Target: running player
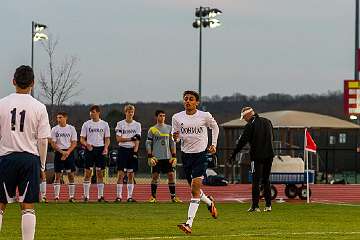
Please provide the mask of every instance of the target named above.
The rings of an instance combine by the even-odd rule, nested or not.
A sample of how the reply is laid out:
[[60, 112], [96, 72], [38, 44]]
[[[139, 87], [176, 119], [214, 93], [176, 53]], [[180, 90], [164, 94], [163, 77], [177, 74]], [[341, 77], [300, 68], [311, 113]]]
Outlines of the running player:
[[22, 65], [16, 69], [14, 76], [13, 83], [16, 89], [16, 93], [11, 94], [4, 98], [0, 99], [0, 231], [3, 216], [7, 203], [12, 203], [16, 201], [16, 189], [18, 189], [22, 218], [21, 222], [22, 236], [22, 240], [33, 240], [35, 232], [36, 219], [34, 207], [34, 203], [39, 201], [39, 182], [40, 170], [45, 171], [45, 166], [47, 153], [48, 139], [50, 136], [50, 128], [48, 114], [45, 105], [36, 100], [29, 94], [34, 84], [34, 74], [31, 67]]
[[[186, 222], [178, 225], [179, 228], [187, 234], [192, 233], [192, 226], [200, 201], [202, 201], [206, 203], [213, 218], [217, 218], [218, 213], [215, 207], [214, 199], [205, 195], [201, 189], [202, 181], [203, 177], [206, 172], [206, 150], [213, 154], [216, 153], [217, 137], [218, 139], [219, 129], [217, 123], [210, 113], [201, 111], [197, 109], [200, 102], [199, 95], [196, 91], [185, 91], [183, 94], [183, 102], [185, 111], [174, 114], [172, 118], [172, 130], [174, 141], [181, 141], [182, 161], [187, 180], [191, 187], [192, 196], [188, 211], [188, 217]], [[208, 142], [208, 128], [212, 130], [211, 146], [207, 148]]]
[[176, 145], [172, 138], [170, 125], [165, 124], [165, 118], [166, 116], [164, 110], [157, 110], [155, 113], [157, 124], [153, 126], [149, 129], [146, 142], [146, 146], [148, 157], [148, 163], [152, 170], [151, 195], [149, 202], [155, 203], [158, 183], [159, 183], [160, 173], [167, 174], [168, 178], [168, 184], [171, 198], [172, 202], [183, 202], [176, 196], [175, 185], [175, 170], [177, 161], [176, 158]]
[[138, 150], [140, 141], [141, 131], [141, 124], [133, 119], [135, 112], [135, 107], [132, 105], [126, 105], [124, 108], [126, 118], [118, 122], [115, 129], [116, 133], [116, 139], [118, 143], [118, 149], [117, 168], [118, 172], [117, 189], [117, 196], [115, 202], [122, 202], [122, 195], [123, 181], [126, 171], [127, 175], [127, 189], [128, 193], [127, 198], [127, 202], [137, 202], [133, 197], [134, 183], [134, 174], [138, 168]]
[[54, 194], [55, 201], [59, 201], [60, 187], [60, 181], [63, 171], [67, 172], [69, 182], [68, 186], [69, 194], [69, 202], [75, 202], [74, 197], [75, 191], [74, 174], [76, 169], [75, 166], [74, 152], [73, 151], [77, 145], [77, 134], [75, 128], [71, 125], [67, 124], [68, 115], [64, 112], [59, 112], [56, 117], [57, 119], [58, 125], [52, 128], [51, 133], [51, 138], [50, 143], [55, 152], [54, 168], [55, 168]]
[[90, 117], [91, 119], [84, 123], [81, 130], [80, 139], [81, 144], [86, 147], [85, 158], [85, 170], [83, 186], [84, 190], [84, 202], [88, 202], [90, 197], [90, 187], [91, 183], [90, 180], [92, 173], [92, 169], [95, 164], [96, 170], [96, 174], [98, 193], [98, 202], [106, 202], [104, 198], [104, 183], [103, 179], [105, 166], [105, 157], [108, 153], [108, 148], [110, 144], [110, 131], [108, 123], [100, 119], [100, 107], [94, 104], [90, 109]]

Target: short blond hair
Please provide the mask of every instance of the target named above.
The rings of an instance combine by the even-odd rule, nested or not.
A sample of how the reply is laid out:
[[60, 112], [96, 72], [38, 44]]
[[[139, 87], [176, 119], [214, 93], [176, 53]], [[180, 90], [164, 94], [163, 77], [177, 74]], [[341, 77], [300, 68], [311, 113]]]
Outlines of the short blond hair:
[[125, 105], [124, 108], [124, 112], [128, 111], [129, 110], [134, 110], [135, 112], [135, 106], [134, 105], [128, 104], [129, 105]]

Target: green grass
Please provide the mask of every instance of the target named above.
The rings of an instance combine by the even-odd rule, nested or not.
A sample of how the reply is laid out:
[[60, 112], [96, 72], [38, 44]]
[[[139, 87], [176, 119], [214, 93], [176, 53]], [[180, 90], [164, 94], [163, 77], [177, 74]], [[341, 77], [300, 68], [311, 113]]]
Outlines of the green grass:
[[[36, 205], [37, 215], [37, 221], [36, 240], [50, 240], [113, 239], [124, 239], [128, 238], [143, 239], [218, 239], [222, 240], [229, 239], [245, 239], [249, 240], [256, 239], [338, 239], [360, 239], [360, 206], [345, 206], [312, 204], [308, 205], [302, 204], [274, 204], [272, 213], [247, 213], [248, 204], [229, 203], [217, 205], [219, 212], [219, 218], [215, 220], [211, 218], [204, 204], [201, 204], [193, 225], [193, 232], [191, 236], [187, 236], [178, 230], [176, 225], [186, 219], [188, 204], [172, 204], [168, 203], [156, 204], [139, 203], [127, 204], [98, 204], [94, 203], [86, 204], [81, 203], [71, 204], [65, 203], [53, 204], [40, 204]], [[20, 224], [20, 213], [18, 205], [10, 204], [6, 210], [3, 221], [2, 231], [0, 235], [0, 239], [21, 239]]]

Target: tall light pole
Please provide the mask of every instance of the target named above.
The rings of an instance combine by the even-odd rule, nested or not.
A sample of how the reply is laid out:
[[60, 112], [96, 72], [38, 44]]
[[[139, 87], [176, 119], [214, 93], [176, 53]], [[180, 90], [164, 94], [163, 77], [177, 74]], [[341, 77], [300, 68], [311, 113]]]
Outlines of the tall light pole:
[[[34, 42], [48, 39], [48, 36], [44, 33], [42, 33], [43, 30], [47, 28], [47, 26], [43, 24], [37, 23], [33, 21], [32, 20], [32, 25], [31, 44], [31, 66], [34, 72]], [[33, 97], [34, 95], [34, 91], [32, 87], [31, 94]]]
[[195, 28], [199, 28], [199, 81], [198, 90], [201, 101], [202, 91], [202, 39], [202, 27], [207, 28], [205, 27], [213, 28], [217, 27], [221, 25], [219, 20], [215, 19], [214, 17], [222, 13], [223, 12], [218, 9], [214, 8], [212, 9], [209, 7], [204, 7], [200, 6], [199, 8], [196, 8], [195, 13], [195, 20], [193, 23], [193, 27]]

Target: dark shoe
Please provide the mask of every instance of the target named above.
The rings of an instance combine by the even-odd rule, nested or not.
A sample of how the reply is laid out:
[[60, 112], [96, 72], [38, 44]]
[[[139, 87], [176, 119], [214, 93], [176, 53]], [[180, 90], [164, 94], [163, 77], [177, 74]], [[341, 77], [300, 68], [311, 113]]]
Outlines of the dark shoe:
[[183, 231], [183, 232], [187, 234], [191, 234], [192, 233], [192, 229], [189, 224], [183, 223], [177, 225], [179, 229]]
[[122, 199], [117, 197], [114, 201], [115, 203], [119, 203], [123, 200]]
[[128, 198], [127, 201], [128, 202], [138, 202], [136, 200], [132, 198]]
[[75, 203], [76, 202], [74, 198], [69, 198], [69, 202], [71, 203]]
[[251, 207], [246, 211], [249, 212], [261, 212], [261, 211], [259, 207]]
[[99, 202], [107, 203], [108, 201], [105, 200], [103, 196], [99, 198], [98, 201]]
[[266, 212], [271, 212], [272, 211], [272, 207], [270, 206], [266, 206], [263, 211]]
[[84, 201], [83, 199], [84, 203], [88, 203], [89, 202], [89, 198], [85, 197], [84, 196]]

